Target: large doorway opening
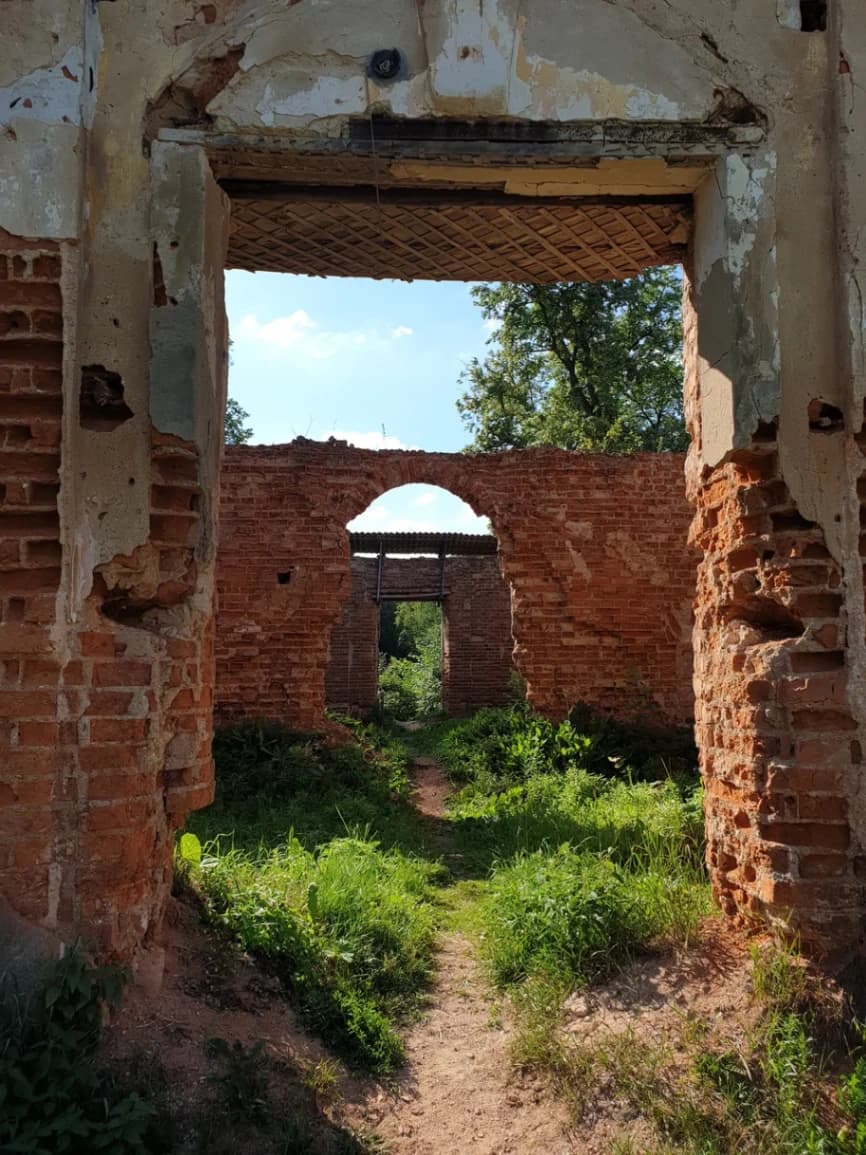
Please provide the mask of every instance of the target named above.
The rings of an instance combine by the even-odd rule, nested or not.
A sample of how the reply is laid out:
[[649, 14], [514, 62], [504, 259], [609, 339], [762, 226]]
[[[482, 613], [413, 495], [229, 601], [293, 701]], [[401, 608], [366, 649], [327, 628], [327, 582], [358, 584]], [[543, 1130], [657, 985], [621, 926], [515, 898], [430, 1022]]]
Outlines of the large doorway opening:
[[[478, 517], [470, 506], [440, 487], [414, 484], [387, 491], [348, 525], [351, 560], [351, 586], [331, 635], [326, 690], [328, 707], [404, 721], [429, 720], [439, 715], [458, 716], [510, 701], [514, 690], [510, 592], [500, 568], [497, 542], [485, 518]], [[408, 523], [394, 513], [402, 507], [424, 509], [423, 529], [387, 529]]]

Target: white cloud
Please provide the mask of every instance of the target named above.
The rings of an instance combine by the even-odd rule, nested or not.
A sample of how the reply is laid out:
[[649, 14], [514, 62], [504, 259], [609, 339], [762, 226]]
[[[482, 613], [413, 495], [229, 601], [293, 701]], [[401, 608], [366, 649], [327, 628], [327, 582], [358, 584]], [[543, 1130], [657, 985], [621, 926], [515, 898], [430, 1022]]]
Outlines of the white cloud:
[[325, 360], [347, 353], [368, 352], [380, 352], [388, 348], [393, 340], [411, 335], [413, 330], [405, 326], [398, 326], [387, 335], [374, 328], [339, 330], [326, 330], [302, 308], [287, 315], [262, 322], [253, 314], [245, 315], [231, 333], [237, 342], [253, 342], [291, 352], [310, 359]]
[[414, 499], [413, 504], [420, 507], [432, 505], [438, 500], [439, 495], [437, 491], [433, 490], [427, 490]]
[[398, 450], [414, 449], [418, 447], [407, 445], [398, 438], [394, 436], [387, 435], [380, 431], [357, 431], [331, 430], [322, 433], [320, 439], [325, 440], [332, 437], [337, 440], [347, 441], [351, 445], [363, 449], [380, 450], [384, 449]]
[[482, 324], [482, 329], [489, 334], [495, 333], [501, 326], [501, 320], [497, 318], [487, 318]]

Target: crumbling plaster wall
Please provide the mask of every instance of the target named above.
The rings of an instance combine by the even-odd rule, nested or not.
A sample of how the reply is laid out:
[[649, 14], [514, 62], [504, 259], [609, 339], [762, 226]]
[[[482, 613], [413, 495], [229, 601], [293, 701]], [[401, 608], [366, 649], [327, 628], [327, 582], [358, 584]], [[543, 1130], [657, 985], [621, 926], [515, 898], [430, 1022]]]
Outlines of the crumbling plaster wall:
[[347, 524], [383, 493], [402, 484], [423, 482], [447, 488], [489, 519], [499, 542], [499, 563], [510, 592], [515, 664], [527, 683], [527, 698], [541, 711], [560, 718], [579, 700], [621, 716], [684, 724], [692, 716], [690, 626], [696, 560], [685, 544], [690, 515], [683, 491], [681, 455], [664, 454], [617, 457], [575, 454], [551, 448], [478, 455], [359, 450], [345, 444], [297, 440], [286, 446], [227, 448], [222, 475], [221, 536], [217, 570], [217, 710], [219, 718], [269, 717], [298, 729], [317, 729], [323, 725], [330, 635], [352, 586]]
[[[447, 556], [444, 566], [444, 596], [442, 604], [442, 705], [447, 716], [467, 716], [484, 707], [505, 705], [513, 700], [511, 615], [510, 596], [495, 556]], [[439, 591], [442, 573], [439, 558], [385, 557], [380, 570], [377, 558], [354, 556], [351, 560], [349, 593], [342, 605], [339, 618], [331, 632], [325, 683], [325, 705], [367, 715], [378, 703], [379, 607], [375, 597], [397, 601], [409, 601]]]
[[[545, 0], [529, 8], [512, 0], [419, 5], [403, 0], [376, 6], [256, 0], [115, 0], [5, 0], [0, 86], [0, 226], [14, 285], [33, 280], [34, 260], [58, 256], [60, 301], [54, 351], [14, 330], [15, 358], [5, 366], [6, 415], [17, 430], [41, 372], [62, 372], [62, 450], [52, 481], [29, 479], [26, 460], [37, 438], [7, 433], [6, 475], [18, 499], [48, 496], [31, 486], [63, 483], [55, 503], [63, 562], [53, 590], [40, 586], [38, 611], [16, 604], [1, 627], [8, 715], [24, 676], [41, 678], [50, 700], [39, 703], [67, 736], [46, 806], [62, 834], [34, 860], [3, 860], [13, 899], [23, 872], [37, 881], [26, 915], [53, 927], [115, 928], [106, 937], [128, 951], [158, 917], [167, 864], [165, 836], [155, 839], [159, 884], [144, 884], [140, 910], [117, 939], [118, 915], [136, 904], [105, 882], [101, 907], [74, 871], [92, 853], [84, 838], [89, 770], [67, 768], [88, 735], [79, 702], [63, 698], [61, 674], [20, 665], [48, 643], [56, 671], [80, 660], [76, 635], [89, 615], [153, 665], [174, 630], [198, 647], [206, 620], [212, 577], [215, 474], [223, 371], [218, 266], [226, 213], [198, 149], [212, 143], [278, 153], [303, 139], [331, 148], [352, 113], [564, 121], [589, 129], [564, 186], [650, 193], [699, 185], [690, 302], [701, 322], [692, 332], [690, 495], [700, 511], [694, 539], [708, 551], [699, 582], [708, 612], [696, 615], [697, 687], [706, 700], [704, 771], [730, 793], [732, 813], [710, 803], [711, 854], [717, 887], [730, 903], [783, 915], [794, 905], [840, 946], [858, 938], [864, 899], [857, 875], [866, 844], [866, 811], [858, 753], [865, 739], [866, 622], [859, 534], [866, 361], [861, 267], [866, 253], [866, 122], [856, 96], [866, 64], [866, 32], [858, 0], [829, 0], [826, 31], [800, 31], [798, 2], [719, 3], [708, 0]], [[820, 739], [834, 751], [832, 795], [841, 802], [834, 858], [804, 903], [803, 847], [816, 833], [796, 792], [785, 795], [800, 827], [780, 827], [766, 812], [772, 779], [813, 770], [814, 745], [780, 742], [792, 720], [778, 696], [799, 642], [785, 642], [768, 678], [781, 750], [768, 759], [759, 747], [756, 716], [740, 719], [754, 741], [739, 754], [740, 773], [709, 755], [728, 697], [749, 699], [744, 664], [769, 661], [766, 650], [724, 649], [743, 542], [758, 552], [747, 577], [770, 603], [790, 607], [794, 579], [771, 569], [779, 528], [765, 508], [761, 525], [746, 524], [760, 474], [814, 539], [797, 547], [827, 550], [834, 643], [845, 678], [830, 689], [838, 725]], [[175, 592], [157, 594], [150, 494], [165, 435], [196, 460], [199, 507], [182, 544], [158, 564]], [[101, 366], [120, 376], [132, 417], [108, 432], [83, 431], [77, 419], [81, 366]], [[405, 74], [390, 88], [362, 80], [368, 52], [395, 44], [403, 51]], [[164, 715], [146, 702], [155, 737], [140, 756], [153, 784], [164, 769]], [[104, 614], [102, 602], [113, 588], [112, 604], [169, 616], [149, 632]], [[192, 263], [179, 259], [164, 302], [153, 295], [188, 230], [205, 226]], [[12, 787], [15, 830], [41, 822]], [[21, 543], [22, 514], [3, 507], [8, 539]], [[27, 309], [3, 302], [35, 326], [40, 290], [28, 290]], [[809, 423], [821, 400], [843, 415]], [[427, 160], [408, 169], [418, 182], [436, 175]], [[722, 646], [725, 672], [703, 661]], [[179, 307], [183, 325], [152, 311]], [[545, 186], [515, 174], [524, 192]], [[8, 571], [30, 567], [27, 548]]]

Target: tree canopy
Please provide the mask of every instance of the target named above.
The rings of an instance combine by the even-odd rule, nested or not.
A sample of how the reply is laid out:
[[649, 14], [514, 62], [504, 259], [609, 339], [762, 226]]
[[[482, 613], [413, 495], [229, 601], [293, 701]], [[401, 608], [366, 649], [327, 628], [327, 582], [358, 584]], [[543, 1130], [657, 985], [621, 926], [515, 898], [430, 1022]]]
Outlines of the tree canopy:
[[253, 428], [244, 426], [244, 422], [249, 416], [248, 412], [244, 410], [236, 400], [230, 397], [227, 400], [224, 423], [226, 445], [235, 445], [248, 443], [253, 435]]
[[626, 281], [545, 285], [501, 284], [473, 286], [472, 295], [492, 329], [487, 356], [473, 359], [461, 379], [467, 390], [456, 404], [474, 439], [469, 449], [483, 451], [548, 444], [575, 450], [617, 453], [686, 449], [688, 441], [683, 418], [681, 283], [677, 270], [659, 267]]

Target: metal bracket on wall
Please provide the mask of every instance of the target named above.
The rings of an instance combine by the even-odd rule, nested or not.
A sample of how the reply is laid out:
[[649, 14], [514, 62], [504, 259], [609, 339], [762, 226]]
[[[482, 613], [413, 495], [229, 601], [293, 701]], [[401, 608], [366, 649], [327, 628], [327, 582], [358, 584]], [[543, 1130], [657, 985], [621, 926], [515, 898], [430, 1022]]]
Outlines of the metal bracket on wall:
[[376, 604], [380, 606], [382, 598], [381, 595], [382, 589], [383, 571], [383, 567], [385, 555], [385, 549], [384, 542], [381, 542], [378, 555], [377, 574]]

